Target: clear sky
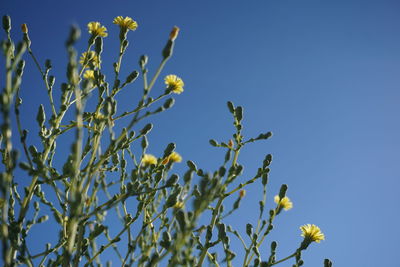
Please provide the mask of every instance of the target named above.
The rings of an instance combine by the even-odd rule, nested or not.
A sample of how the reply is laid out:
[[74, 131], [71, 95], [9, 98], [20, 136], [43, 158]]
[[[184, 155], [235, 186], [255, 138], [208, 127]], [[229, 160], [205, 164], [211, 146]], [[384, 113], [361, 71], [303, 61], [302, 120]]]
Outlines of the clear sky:
[[[108, 27], [110, 33], [105, 42], [106, 57], [103, 61], [110, 64], [117, 56], [117, 28], [111, 22], [117, 15], [130, 16], [138, 22], [140, 28], [129, 36], [130, 46], [125, 62], [125, 75], [137, 68], [138, 57], [144, 53], [150, 56], [150, 72], [159, 63], [161, 50], [172, 27], [177, 24], [181, 29], [174, 54], [163, 74], [174, 73], [182, 77], [185, 83], [185, 92], [177, 97], [175, 107], [154, 120], [156, 127], [150, 137], [151, 148], [158, 154], [170, 142], [176, 142], [178, 151], [187, 159], [195, 161], [201, 168], [211, 170], [221, 162], [222, 152], [208, 145], [208, 140], [212, 138], [227, 142], [233, 127], [225, 104], [228, 99], [245, 109], [244, 134], [250, 137], [270, 130], [275, 134], [271, 140], [246, 147], [239, 160], [246, 168], [245, 174], [252, 175], [267, 153], [272, 153], [274, 157], [270, 179], [269, 203], [283, 182], [289, 185], [288, 195], [294, 203], [294, 208], [278, 217], [276, 223], [277, 229], [268, 241], [277, 240], [280, 248], [278, 258], [284, 257], [301, 242], [299, 226], [308, 223], [319, 225], [327, 239], [319, 244], [312, 244], [310, 249], [304, 253], [305, 266], [321, 266], [324, 258], [331, 258], [336, 266], [399, 266], [398, 251], [400, 240], [399, 190], [400, 112], [400, 2], [384, 0], [286, 1], [187, 0], [123, 1], [86, 0], [82, 1], [2, 0], [1, 13], [11, 15], [13, 22], [13, 37], [19, 38], [19, 24], [28, 23], [32, 47], [42, 64], [46, 58], [52, 59], [58, 84], [65, 78], [66, 53], [63, 45], [71, 24], [82, 26], [83, 37], [78, 47], [82, 52], [88, 36], [84, 27], [90, 21], [100, 21]], [[26, 72], [22, 88], [25, 105], [22, 110], [26, 127], [36, 132], [35, 117], [39, 103], [47, 103], [45, 91], [32, 61], [27, 57]], [[227, 220], [244, 233], [246, 222], [256, 222], [261, 189], [258, 183], [249, 189], [240, 212]], [[121, 109], [128, 108], [138, 100], [126, 98], [121, 100]], [[156, 86], [164, 86], [161, 80]]]

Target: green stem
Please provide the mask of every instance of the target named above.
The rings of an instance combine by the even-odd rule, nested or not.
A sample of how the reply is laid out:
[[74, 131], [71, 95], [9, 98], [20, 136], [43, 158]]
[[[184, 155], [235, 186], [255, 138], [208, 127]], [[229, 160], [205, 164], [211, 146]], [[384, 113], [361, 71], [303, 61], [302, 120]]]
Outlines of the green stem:
[[[272, 216], [269, 220], [269, 223], [261, 239], [256, 245], [257, 248], [259, 248], [261, 244], [262, 244], [266, 237], [269, 233], [271, 230], [272, 223], [277, 213], [277, 208], [276, 208], [273, 215]], [[250, 263], [255, 254], [252, 252], [248, 261], [247, 260], [247, 264], [244, 266], [248, 266]], [[250, 248], [248, 249], [251, 249], [251, 245]]]
[[[219, 198], [216, 206], [213, 211], [213, 215], [211, 221], [210, 220], [211, 231], [212, 231], [215, 225], [217, 217], [218, 217], [220, 209], [224, 200], [226, 196], [225, 194], [224, 194], [219, 197]], [[206, 238], [205, 245], [204, 245], [201, 253], [199, 259], [199, 263], [198, 261], [197, 267], [201, 267], [207, 254], [209, 245], [210, 239]], [[232, 162], [232, 166], [235, 166], [237, 163], [238, 156], [240, 151], [240, 147], [239, 149], [236, 149], [235, 152], [234, 157]]]
[[39, 63], [29, 45], [28, 47], [28, 52], [32, 58], [35, 64], [38, 69], [45, 84], [49, 98], [52, 110], [52, 113], [54, 117], [57, 115], [53, 98], [52, 91], [52, 90], [49, 85], [47, 80], [47, 76], [43, 71], [41, 68]]
[[169, 58], [164, 58], [161, 62], [155, 74], [149, 84], [148, 87], [145, 88], [145, 90], [147, 93], [148, 94], [154, 85], [154, 84], [161, 72]]
[[102, 247], [93, 257], [89, 259], [87, 263], [84, 265], [85, 267], [89, 266], [92, 262], [94, 260], [106, 249], [119, 240], [121, 235], [124, 233], [135, 220], [131, 220], [130, 222], [126, 224], [122, 230], [110, 241], [109, 242], [107, 245], [103, 246]]
[[297, 251], [292, 254], [282, 259], [271, 264], [270, 266], [272, 266], [285, 261], [295, 256], [296, 256], [297, 252]]

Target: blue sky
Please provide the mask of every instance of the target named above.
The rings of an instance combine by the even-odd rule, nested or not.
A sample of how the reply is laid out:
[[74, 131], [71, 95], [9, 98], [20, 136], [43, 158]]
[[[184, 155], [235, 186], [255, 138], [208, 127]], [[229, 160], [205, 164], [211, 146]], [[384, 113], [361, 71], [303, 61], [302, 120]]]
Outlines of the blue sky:
[[[11, 15], [13, 22], [13, 37], [19, 38], [19, 24], [28, 23], [32, 47], [42, 64], [46, 58], [52, 59], [58, 83], [65, 79], [66, 54], [64, 44], [70, 24], [82, 26], [82, 39], [77, 48], [83, 51], [88, 36], [84, 28], [89, 21], [101, 21], [109, 30], [109, 36], [105, 40], [105, 59], [111, 72], [111, 63], [117, 56], [117, 28], [111, 22], [117, 15], [130, 16], [138, 22], [140, 28], [129, 36], [130, 43], [123, 73], [127, 74], [137, 68], [138, 57], [145, 52], [150, 58], [150, 72], [154, 70], [161, 58], [160, 52], [172, 27], [177, 24], [181, 29], [174, 55], [162, 74], [174, 73], [182, 77], [185, 83], [185, 92], [177, 97], [175, 107], [152, 121], [157, 125], [149, 138], [154, 154], [160, 153], [168, 142], [176, 142], [178, 151], [187, 159], [193, 160], [203, 169], [214, 170], [222, 160], [223, 153], [208, 145], [208, 139], [228, 140], [233, 129], [225, 102], [229, 100], [245, 108], [244, 135], [251, 137], [270, 130], [275, 136], [266, 142], [251, 144], [244, 149], [239, 160], [246, 167], [245, 176], [254, 173], [266, 154], [272, 153], [274, 157], [270, 179], [269, 203], [283, 182], [289, 185], [288, 195], [294, 203], [294, 208], [278, 217], [276, 230], [268, 241], [277, 240], [279, 244], [278, 258], [284, 257], [301, 242], [299, 226], [306, 223], [318, 224], [326, 236], [326, 241], [314, 245], [304, 254], [305, 266], [322, 266], [323, 259], [327, 257], [333, 260], [335, 266], [397, 266], [397, 250], [400, 239], [398, 204], [400, 200], [399, 187], [400, 115], [400, 1], [367, 1], [344, 0], [332, 1], [237, 1], [233, 0], [209, 1], [91, 1], [37, 1], [4, 0], [1, 12]], [[22, 110], [26, 127], [36, 132], [35, 116], [39, 103], [46, 103], [46, 94], [32, 61], [28, 58], [22, 90], [25, 104]], [[250, 188], [238, 214], [227, 220], [244, 233], [247, 221], [255, 222], [258, 215], [258, 201], [262, 195], [257, 183]], [[138, 101], [132, 96], [121, 99], [120, 108], [127, 109]], [[164, 85], [160, 80], [156, 87], [160, 88]]]

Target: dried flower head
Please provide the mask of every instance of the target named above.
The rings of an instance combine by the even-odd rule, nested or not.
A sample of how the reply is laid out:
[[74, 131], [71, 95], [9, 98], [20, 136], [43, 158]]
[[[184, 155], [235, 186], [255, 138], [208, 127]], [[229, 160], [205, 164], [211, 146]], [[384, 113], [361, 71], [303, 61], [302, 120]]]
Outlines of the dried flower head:
[[288, 197], [285, 196], [284, 198], [280, 199], [279, 195], [276, 195], [274, 198], [275, 203], [279, 206], [279, 209], [289, 210], [293, 207], [293, 204]]
[[108, 33], [106, 32], [107, 30], [105, 26], [101, 26], [100, 22], [89, 22], [88, 25], [88, 29], [89, 33], [93, 36], [107, 37]]
[[27, 23], [26, 25], [25, 23], [21, 25], [21, 28], [22, 32], [26, 34], [27, 32], [28, 34], [28, 30]]
[[232, 139], [230, 139], [228, 143], [228, 147], [231, 148], [233, 148], [234, 144]]
[[141, 162], [144, 166], [155, 165], [157, 164], [157, 159], [154, 155], [150, 154], [144, 154], [142, 159]]
[[123, 29], [128, 30], [132, 30], [132, 31], [136, 30], [138, 26], [137, 22], [132, 19], [133, 18], [126, 16], [128, 17], [123, 18], [122, 16], [116, 16], [118, 17], [114, 18], [113, 23], [120, 26]]
[[319, 243], [321, 240], [325, 240], [325, 236], [324, 235], [321, 231], [319, 227], [313, 224], [307, 224], [300, 227], [300, 228], [302, 232], [301, 236], [303, 236], [305, 240], [309, 241], [310, 242], [315, 242]]
[[246, 193], [246, 190], [243, 189], [239, 191], [239, 197], [241, 198], [245, 197]]
[[183, 92], [184, 91], [183, 87], [184, 85], [184, 81], [183, 83], [182, 79], [175, 75], [174, 75], [170, 74], [172, 75], [167, 75], [165, 78], [165, 84], [166, 84], [168, 89], [169, 89], [174, 93], [179, 94]]
[[175, 26], [174, 27], [171, 32], [170, 35], [170, 37], [169, 37], [171, 41], [174, 41], [177, 37], [179, 33], [179, 29], [180, 31], [179, 27]]

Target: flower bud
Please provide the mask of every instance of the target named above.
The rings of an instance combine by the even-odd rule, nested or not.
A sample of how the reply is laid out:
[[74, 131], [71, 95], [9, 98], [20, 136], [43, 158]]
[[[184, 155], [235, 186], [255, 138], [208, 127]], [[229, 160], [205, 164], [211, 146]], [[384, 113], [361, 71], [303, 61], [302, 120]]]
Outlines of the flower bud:
[[10, 32], [11, 28], [11, 20], [10, 16], [6, 15], [4, 15], [2, 19], [3, 29], [8, 33]]
[[26, 34], [27, 32], [28, 34], [28, 30], [27, 23], [26, 25], [25, 23], [21, 25], [21, 28], [22, 32]]
[[229, 148], [233, 148], [233, 146], [234, 144], [232, 139], [230, 139], [228, 145]]

